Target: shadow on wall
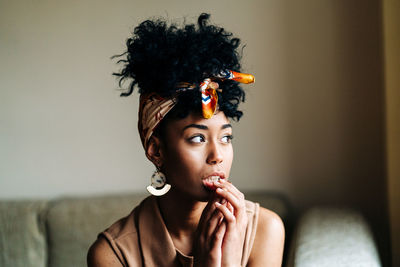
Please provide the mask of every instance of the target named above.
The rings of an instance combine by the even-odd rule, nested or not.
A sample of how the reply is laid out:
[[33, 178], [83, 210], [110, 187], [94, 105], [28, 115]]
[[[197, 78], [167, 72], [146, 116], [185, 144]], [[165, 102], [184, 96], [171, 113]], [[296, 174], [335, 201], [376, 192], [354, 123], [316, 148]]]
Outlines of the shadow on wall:
[[282, 56], [288, 77], [285, 81], [286, 108], [290, 108], [289, 116], [285, 118], [288, 146], [288, 166], [294, 181], [289, 185], [293, 201], [301, 210], [314, 204], [325, 204], [354, 207], [361, 210], [372, 224], [379, 244], [384, 266], [388, 264], [388, 234], [385, 172], [384, 167], [384, 107], [381, 5], [380, 1], [363, 2], [359, 1], [326, 1], [304, 6], [302, 2], [293, 2], [285, 6], [282, 18], [284, 36]]

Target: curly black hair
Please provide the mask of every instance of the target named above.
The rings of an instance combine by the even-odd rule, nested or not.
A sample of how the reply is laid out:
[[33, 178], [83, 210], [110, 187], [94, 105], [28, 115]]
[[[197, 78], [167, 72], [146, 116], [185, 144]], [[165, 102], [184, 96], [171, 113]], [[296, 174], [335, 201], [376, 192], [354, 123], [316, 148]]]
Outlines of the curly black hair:
[[[164, 97], [177, 96], [178, 102], [171, 113], [177, 117], [184, 118], [191, 112], [201, 112], [201, 95], [200, 90], [189, 90], [180, 93], [176, 96], [176, 84], [180, 82], [186, 82], [198, 85], [206, 78], [219, 73], [223, 70], [229, 70], [240, 71], [240, 56], [237, 50], [240, 44], [240, 39], [233, 37], [231, 33], [218, 26], [208, 24], [210, 15], [203, 12], [198, 19], [198, 25], [190, 24], [185, 25], [181, 28], [174, 24], [168, 25], [166, 21], [161, 19], [151, 20], [146, 20], [134, 29], [133, 36], [126, 41], [127, 51], [114, 57], [124, 57], [117, 62], [124, 64], [122, 71], [113, 74], [120, 77], [119, 82], [120, 87], [125, 80], [131, 80], [130, 86], [127, 92], [122, 93], [121, 96], [127, 96], [131, 95], [136, 84], [139, 88], [139, 93], [156, 93]], [[222, 91], [218, 93], [218, 101], [219, 109], [228, 117], [239, 120], [243, 113], [238, 108], [239, 103], [245, 101], [245, 93], [236, 81], [225, 80], [218, 82]]]

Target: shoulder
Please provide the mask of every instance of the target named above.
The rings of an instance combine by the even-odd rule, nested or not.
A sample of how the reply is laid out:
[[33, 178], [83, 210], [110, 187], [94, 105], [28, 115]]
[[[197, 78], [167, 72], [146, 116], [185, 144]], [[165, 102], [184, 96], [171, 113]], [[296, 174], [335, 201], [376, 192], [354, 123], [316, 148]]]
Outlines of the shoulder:
[[98, 238], [89, 249], [87, 257], [87, 261], [88, 267], [118, 266], [122, 266], [122, 265], [112, 248], [106, 239], [101, 235]]
[[137, 256], [138, 240], [137, 224], [136, 219], [138, 215], [140, 205], [135, 207], [129, 215], [120, 219], [113, 224], [99, 235], [97, 239], [90, 248], [87, 255], [87, 262], [89, 267], [116, 266], [123, 266], [122, 261], [125, 266], [125, 260], [132, 257], [141, 258]]
[[123, 248], [127, 246], [137, 246], [137, 236], [136, 226], [134, 222], [134, 211], [129, 216], [122, 218], [116, 222], [98, 236], [97, 240], [93, 243], [88, 252], [87, 259], [88, 267], [116, 266], [122, 266], [121, 259], [123, 259]]
[[259, 211], [259, 215], [256, 234], [252, 250], [250, 255], [249, 262], [249, 266], [281, 266], [282, 262], [284, 243], [285, 236], [285, 232], [284, 225], [280, 217], [274, 212], [270, 210], [260, 207]]
[[259, 217], [257, 229], [257, 233], [266, 233], [271, 234], [275, 233], [274, 237], [275, 236], [280, 238], [284, 238], [285, 231], [283, 222], [282, 221], [278, 214], [268, 209], [261, 207], [260, 208], [259, 213]]

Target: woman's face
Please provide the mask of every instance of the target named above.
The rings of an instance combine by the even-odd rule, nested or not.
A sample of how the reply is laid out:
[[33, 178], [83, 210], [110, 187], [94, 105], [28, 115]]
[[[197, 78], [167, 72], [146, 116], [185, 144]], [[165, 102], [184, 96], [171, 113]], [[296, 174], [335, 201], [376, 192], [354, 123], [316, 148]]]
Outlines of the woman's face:
[[184, 119], [170, 121], [166, 126], [165, 130], [164, 143], [162, 146], [162, 169], [166, 176], [168, 183], [172, 185], [171, 192], [182, 194], [201, 201], [207, 201], [212, 191], [210, 180], [219, 178], [224, 179], [228, 179], [233, 158], [233, 150], [231, 141], [232, 137], [232, 128], [230, 123], [223, 112], [219, 112], [209, 119], [205, 119], [199, 115], [192, 113]]

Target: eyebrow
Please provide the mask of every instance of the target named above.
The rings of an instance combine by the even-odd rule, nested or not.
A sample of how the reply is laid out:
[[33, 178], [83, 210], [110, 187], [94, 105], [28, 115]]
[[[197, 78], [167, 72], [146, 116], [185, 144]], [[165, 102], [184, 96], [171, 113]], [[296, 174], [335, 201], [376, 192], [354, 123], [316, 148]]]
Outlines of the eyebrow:
[[[207, 130], [209, 129], [208, 126], [200, 124], [190, 124], [186, 126], [185, 126], [182, 131], [184, 131], [189, 128], [195, 128], [203, 130]], [[232, 128], [232, 125], [230, 124], [226, 124], [222, 125], [221, 129]]]
[[224, 124], [221, 128], [221, 129], [232, 128], [232, 125], [230, 124]]

